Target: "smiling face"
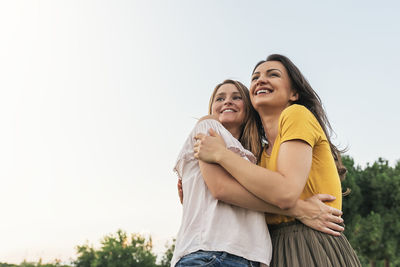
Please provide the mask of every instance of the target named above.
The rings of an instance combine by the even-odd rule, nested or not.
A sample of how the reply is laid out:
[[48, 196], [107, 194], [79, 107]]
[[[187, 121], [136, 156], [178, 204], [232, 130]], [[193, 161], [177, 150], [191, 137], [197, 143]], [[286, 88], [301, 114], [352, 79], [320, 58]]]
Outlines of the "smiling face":
[[219, 117], [219, 121], [229, 130], [232, 128], [240, 129], [244, 123], [245, 115], [244, 103], [243, 98], [237, 87], [233, 84], [226, 83], [220, 86], [217, 91], [212, 102], [211, 111], [212, 114], [217, 114]]
[[286, 69], [279, 61], [267, 61], [258, 65], [255, 69], [251, 79], [250, 94], [250, 98], [254, 108], [259, 111], [261, 107], [277, 107], [281, 109], [285, 108], [298, 99], [298, 94], [291, 89], [291, 83]]

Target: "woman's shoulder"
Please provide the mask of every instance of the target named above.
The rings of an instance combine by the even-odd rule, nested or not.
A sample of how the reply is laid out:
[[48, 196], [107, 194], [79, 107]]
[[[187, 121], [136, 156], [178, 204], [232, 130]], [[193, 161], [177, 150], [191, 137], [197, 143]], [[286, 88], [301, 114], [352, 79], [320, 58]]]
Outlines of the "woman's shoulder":
[[301, 121], [303, 121], [318, 122], [313, 114], [309, 109], [302, 105], [296, 104], [294, 104], [290, 106], [283, 110], [280, 117], [280, 121], [283, 122], [288, 120], [300, 122]]
[[200, 118], [198, 122], [200, 122], [206, 120], [214, 120], [219, 121], [219, 117], [217, 115], [209, 114], [211, 115], [202, 116], [204, 117]]
[[245, 157], [251, 161], [251, 162], [256, 163], [256, 157], [249, 151], [244, 148], [240, 142], [240, 141], [233, 137], [231, 133], [220, 123], [217, 116], [211, 115], [207, 115], [200, 119], [197, 124], [194, 131], [195, 134], [198, 133], [208, 134], [208, 130], [211, 128], [220, 135], [223, 139], [228, 149], [238, 154], [243, 157]]
[[297, 104], [293, 104], [283, 110], [282, 115], [282, 116], [287, 115], [294, 115], [307, 116], [312, 115], [311, 111], [309, 109], [302, 105]]
[[223, 131], [221, 132], [227, 131], [224, 126], [220, 123], [217, 116], [211, 115], [207, 115], [198, 120], [194, 128], [195, 131], [201, 131], [199, 132], [206, 131], [207, 132], [209, 128], [213, 128], [215, 131], [219, 132]]

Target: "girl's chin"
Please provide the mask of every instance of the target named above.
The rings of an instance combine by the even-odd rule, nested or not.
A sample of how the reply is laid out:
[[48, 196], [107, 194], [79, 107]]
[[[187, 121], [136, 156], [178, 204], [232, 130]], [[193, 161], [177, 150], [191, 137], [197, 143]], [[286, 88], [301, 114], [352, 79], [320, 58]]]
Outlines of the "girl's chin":
[[270, 101], [253, 101], [252, 104], [253, 108], [258, 112], [262, 110], [269, 109], [273, 109], [278, 107], [279, 105], [279, 103], [275, 103]]
[[220, 124], [233, 126], [238, 125], [240, 125], [244, 122], [237, 119], [221, 118], [220, 116], [219, 121], [222, 123]]
[[253, 101], [251, 101], [252, 104], [254, 108], [258, 106], [260, 106], [269, 105], [270, 103], [269, 99], [268, 99], [256, 98], [258, 99], [253, 99]]

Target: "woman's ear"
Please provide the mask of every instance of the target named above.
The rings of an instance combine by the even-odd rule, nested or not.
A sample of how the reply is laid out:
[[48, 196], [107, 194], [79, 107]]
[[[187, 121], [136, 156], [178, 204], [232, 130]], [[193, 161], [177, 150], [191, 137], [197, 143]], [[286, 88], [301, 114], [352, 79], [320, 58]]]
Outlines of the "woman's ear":
[[292, 102], [294, 102], [298, 100], [299, 99], [299, 95], [296, 91], [292, 90], [291, 93], [290, 99], [288, 99]]

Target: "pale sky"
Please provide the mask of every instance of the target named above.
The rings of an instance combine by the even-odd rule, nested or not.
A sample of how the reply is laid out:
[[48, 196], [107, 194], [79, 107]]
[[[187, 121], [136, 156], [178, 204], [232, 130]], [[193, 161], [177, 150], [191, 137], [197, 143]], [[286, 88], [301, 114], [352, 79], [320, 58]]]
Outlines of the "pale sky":
[[0, 214], [0, 262], [19, 263], [25, 259], [50, 261], [56, 258], [66, 261], [76, 257], [75, 246], [84, 244], [86, 240], [96, 245], [102, 237], [121, 228], [129, 233], [152, 234], [156, 252], [163, 252], [165, 243], [176, 235], [180, 224], [181, 210], [176, 191], [177, 178], [172, 169], [181, 146], [198, 118], [207, 113], [209, 96], [216, 84], [227, 78], [238, 79], [248, 86], [253, 65], [273, 53], [284, 53], [300, 68], [322, 99], [336, 134], [335, 143], [348, 148], [348, 152], [360, 166], [384, 156], [393, 164], [400, 159], [398, 136], [400, 131], [399, 107], [400, 87], [398, 80], [400, 69], [400, 5], [394, 1], [343, 1], [251, 1], [222, 0], [140, 1], [63, 0], [31, 1], [4, 0], [0, 2]]

